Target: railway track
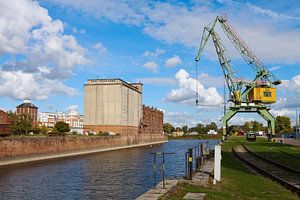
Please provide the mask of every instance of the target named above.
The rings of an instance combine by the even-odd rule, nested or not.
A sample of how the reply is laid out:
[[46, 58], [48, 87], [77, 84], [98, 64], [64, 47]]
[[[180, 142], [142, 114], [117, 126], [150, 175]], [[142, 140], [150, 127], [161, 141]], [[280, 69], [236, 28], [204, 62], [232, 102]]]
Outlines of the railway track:
[[279, 150], [280, 152], [285, 154], [296, 159], [300, 160], [300, 156], [297, 156], [281, 150]]
[[241, 160], [249, 165], [253, 168], [258, 172], [278, 182], [290, 190], [297, 193], [300, 197], [300, 174], [299, 172], [294, 170], [290, 170], [290, 168], [281, 164], [273, 162], [269, 160], [257, 155], [254, 153], [250, 151], [244, 146], [241, 145], [234, 148], [232, 148], [233, 153]]

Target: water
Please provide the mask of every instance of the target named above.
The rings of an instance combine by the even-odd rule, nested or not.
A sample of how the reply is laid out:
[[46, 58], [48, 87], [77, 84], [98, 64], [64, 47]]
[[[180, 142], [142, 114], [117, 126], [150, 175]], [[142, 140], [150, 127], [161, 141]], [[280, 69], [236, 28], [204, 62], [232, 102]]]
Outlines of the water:
[[[184, 177], [184, 169], [185, 153], [189, 147], [193, 147], [201, 142], [207, 142], [203, 140], [171, 140], [167, 143], [159, 146], [127, 149], [100, 153], [69, 158], [45, 161], [36, 163], [29, 163], [20, 165], [4, 167], [0, 168], [0, 199], [96, 199], [123, 199], [125, 200], [134, 199], [146, 191], [153, 187], [153, 156], [150, 152], [176, 152], [172, 155], [166, 155], [166, 177], [171, 179]], [[212, 147], [218, 141], [208, 141]]]

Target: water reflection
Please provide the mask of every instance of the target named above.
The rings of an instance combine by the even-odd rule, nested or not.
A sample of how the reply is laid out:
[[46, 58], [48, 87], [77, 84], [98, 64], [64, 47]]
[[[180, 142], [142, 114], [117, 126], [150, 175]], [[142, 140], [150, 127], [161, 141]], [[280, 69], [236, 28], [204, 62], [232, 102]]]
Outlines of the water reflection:
[[[169, 152], [175, 152], [176, 154], [166, 156], [166, 178], [181, 178], [184, 174], [184, 154], [188, 148], [199, 144], [200, 140], [172, 140], [162, 146], [135, 148], [123, 150], [100, 153], [95, 154], [63, 159], [46, 161], [37, 163], [27, 164], [0, 168], [0, 199], [106, 199], [133, 199], [135, 198], [153, 186], [153, 156], [149, 153], [158, 151]], [[208, 141], [213, 146], [218, 141]]]

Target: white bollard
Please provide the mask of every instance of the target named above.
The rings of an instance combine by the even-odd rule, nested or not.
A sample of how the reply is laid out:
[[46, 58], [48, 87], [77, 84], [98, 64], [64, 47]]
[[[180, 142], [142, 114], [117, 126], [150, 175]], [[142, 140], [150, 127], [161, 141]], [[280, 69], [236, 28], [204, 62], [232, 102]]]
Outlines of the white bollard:
[[222, 160], [221, 155], [221, 147], [220, 145], [216, 145], [215, 147], [214, 160], [214, 178], [213, 183], [216, 184], [216, 181], [220, 181], [221, 179], [221, 158]]

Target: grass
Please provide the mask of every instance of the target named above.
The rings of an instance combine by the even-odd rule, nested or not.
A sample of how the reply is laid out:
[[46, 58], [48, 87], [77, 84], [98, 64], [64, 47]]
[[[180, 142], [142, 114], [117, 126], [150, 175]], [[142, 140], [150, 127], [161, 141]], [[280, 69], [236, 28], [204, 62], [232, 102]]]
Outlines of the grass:
[[[206, 199], [220, 199], [224, 200], [241, 199], [258, 200], [265, 199], [263, 200], [298, 199], [300, 198], [297, 195], [289, 191], [279, 184], [265, 177], [256, 174], [251, 171], [246, 167], [240, 161], [236, 159], [231, 150], [233, 146], [238, 145], [246, 141], [243, 137], [232, 137], [222, 145], [222, 161], [221, 182], [216, 185], [210, 185], [206, 187], [202, 187], [194, 186], [187, 184], [180, 183], [174, 190], [166, 195], [161, 199], [168, 200], [176, 200], [183, 199], [183, 196], [188, 192], [201, 192], [206, 193]], [[258, 142], [262, 142], [264, 141], [258, 138]]]
[[213, 140], [222, 139], [222, 135], [220, 134], [212, 135], [204, 134], [200, 134], [198, 135], [194, 135], [188, 136], [190, 135], [182, 136], [175, 137], [171, 136], [168, 136], [168, 139], [181, 139], [179, 140], [185, 139], [189, 139], [187, 140], [194, 139], [200, 139]]
[[275, 143], [259, 142], [257, 143], [249, 143], [246, 145], [249, 149], [250, 150], [264, 157], [274, 161], [278, 162], [300, 171], [300, 146], [294, 146], [285, 144]]

